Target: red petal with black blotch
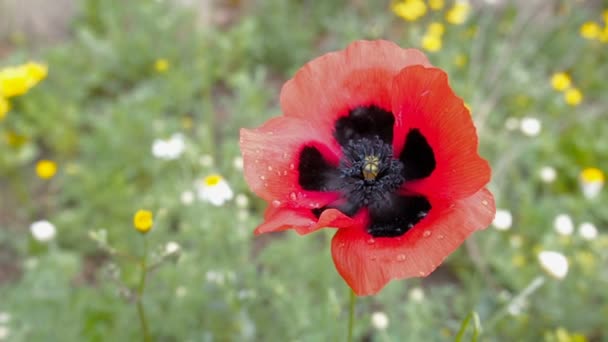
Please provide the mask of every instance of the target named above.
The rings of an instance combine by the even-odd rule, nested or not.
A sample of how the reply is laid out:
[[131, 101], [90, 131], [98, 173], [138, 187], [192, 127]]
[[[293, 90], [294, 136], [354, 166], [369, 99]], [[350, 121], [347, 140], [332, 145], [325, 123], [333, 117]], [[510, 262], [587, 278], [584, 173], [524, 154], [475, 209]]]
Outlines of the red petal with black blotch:
[[492, 194], [486, 188], [468, 197], [457, 200], [451, 205], [442, 200], [432, 201], [433, 208], [425, 218], [403, 236], [387, 238], [374, 238], [367, 233], [363, 224], [345, 229], [339, 229], [332, 240], [332, 254], [335, 265], [340, 274], [358, 296], [377, 294], [391, 279], [398, 279], [427, 276], [441, 264], [445, 258], [458, 248], [470, 234], [477, 230], [486, 228], [494, 218], [495, 206]]
[[241, 129], [240, 145], [244, 162], [244, 172], [245, 180], [253, 191], [272, 206], [279, 208], [316, 208], [324, 206], [336, 200], [339, 194], [303, 190], [298, 182], [298, 165], [300, 152], [304, 146], [316, 146], [326, 160], [334, 165], [338, 165], [340, 150], [333, 145], [334, 138], [329, 134], [325, 134], [316, 128], [311, 122], [297, 118], [289, 118], [282, 116], [268, 121], [258, 129]]
[[286, 116], [304, 118], [313, 122], [317, 125], [317, 129], [333, 131], [335, 122], [338, 117], [346, 115], [348, 111], [356, 107], [374, 105], [386, 110], [390, 110], [391, 106], [390, 92], [392, 79], [400, 70], [409, 65], [419, 65], [431, 66], [425, 55], [416, 49], [404, 49], [389, 41], [377, 40], [375, 41], [355, 41], [344, 50], [326, 54], [313, 60], [300, 69], [282, 88], [280, 100], [283, 112]]
[[318, 218], [313, 215], [311, 210], [303, 209], [279, 208], [270, 208], [266, 210], [264, 222], [256, 228], [255, 233], [257, 235], [265, 233], [293, 229], [298, 233], [302, 235], [307, 234], [322, 228], [331, 227], [352, 227], [361, 225], [365, 216], [361, 213], [352, 218], [345, 215], [338, 210], [334, 209], [330, 209], [324, 210]]
[[394, 149], [397, 157], [402, 150], [405, 138], [412, 129], [418, 129], [432, 148], [436, 162], [436, 167], [428, 177], [406, 183], [405, 190], [427, 196], [454, 200], [470, 196], [478, 191], [489, 182], [491, 171], [489, 164], [478, 155], [478, 139], [472, 119], [462, 99], [455, 95], [449, 85], [446, 73], [439, 69], [420, 66], [410, 66], [403, 69], [394, 79], [392, 85], [392, 109], [395, 116], [394, 137]]

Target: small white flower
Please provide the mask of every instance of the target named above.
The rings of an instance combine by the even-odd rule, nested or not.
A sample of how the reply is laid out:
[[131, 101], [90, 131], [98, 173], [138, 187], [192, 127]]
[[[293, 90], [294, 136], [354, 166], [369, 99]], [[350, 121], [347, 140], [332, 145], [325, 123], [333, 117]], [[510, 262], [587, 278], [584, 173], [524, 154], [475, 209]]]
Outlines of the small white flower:
[[501, 209], [497, 209], [496, 212], [495, 217], [492, 223], [497, 230], [507, 230], [511, 228], [512, 224], [512, 215], [509, 210]]
[[187, 206], [192, 204], [194, 200], [194, 193], [191, 191], [188, 190], [181, 193], [180, 199], [182, 203], [183, 204]]
[[560, 214], [555, 217], [553, 225], [556, 232], [561, 235], [567, 236], [572, 235], [572, 234], [574, 230], [574, 224], [570, 216], [566, 214]]
[[7, 339], [7, 336], [8, 338], [10, 331], [9, 333], [9, 328], [5, 326], [0, 326], [0, 341], [3, 340]]
[[419, 287], [413, 287], [409, 292], [409, 299], [416, 302], [420, 302], [424, 300], [425, 299], [425, 295], [423, 289]]
[[581, 223], [578, 229], [578, 232], [581, 237], [586, 240], [592, 240], [596, 239], [598, 235], [598, 231], [595, 225], [589, 222], [583, 222], [585, 223]]
[[207, 201], [216, 206], [221, 206], [227, 201], [233, 199], [233, 192], [228, 183], [220, 175], [214, 174], [204, 178], [203, 180], [196, 183], [197, 193], [200, 200]]
[[224, 285], [225, 283], [225, 276], [222, 272], [218, 271], [211, 270], [206, 272], [206, 279], [209, 283], [213, 283], [217, 285]]
[[183, 298], [187, 293], [187, 289], [183, 286], [178, 286], [175, 291], [175, 293], [176, 297], [181, 298]]
[[249, 203], [249, 201], [248, 197], [244, 194], [238, 194], [235, 198], [235, 202], [238, 208], [247, 208]]
[[513, 131], [520, 127], [520, 120], [514, 117], [510, 117], [506, 119], [505, 124], [505, 128], [510, 131]]
[[539, 174], [540, 177], [543, 182], [547, 183], [551, 183], [555, 181], [557, 177], [557, 173], [556, 171], [553, 167], [549, 166], [545, 166], [540, 169]]
[[388, 327], [389, 321], [388, 316], [383, 312], [373, 312], [371, 316], [371, 322], [373, 327], [379, 330], [384, 330]]
[[583, 194], [587, 199], [592, 199], [597, 197], [600, 193], [604, 185], [605, 177], [603, 171], [597, 168], [586, 168], [581, 172], [579, 176], [579, 180]]
[[206, 155], [202, 155], [199, 159], [199, 164], [204, 167], [209, 167], [213, 166], [214, 162], [214, 158], [210, 155], [208, 154], [204, 154]]
[[243, 166], [244, 166], [243, 162], [243, 158], [240, 156], [238, 156], [233, 159], [233, 166], [236, 170], [241, 171], [243, 170]]
[[56, 233], [56, 229], [54, 225], [48, 221], [44, 220], [40, 220], [42, 221], [37, 221], [31, 224], [30, 229], [32, 235], [37, 241], [42, 242], [47, 242], [51, 240], [55, 237]]
[[524, 134], [531, 137], [537, 136], [540, 132], [541, 130], [541, 123], [539, 119], [531, 117], [526, 117], [521, 120], [520, 125], [520, 129], [522, 132]]
[[173, 160], [179, 158], [185, 150], [185, 142], [183, 134], [179, 133], [174, 133], [170, 138], [165, 140], [161, 139], [155, 139], [152, 146], [152, 154], [157, 158], [165, 160]]
[[180, 251], [181, 247], [177, 242], [171, 241], [165, 245], [165, 252], [167, 255], [176, 253]]
[[5, 312], [0, 312], [0, 325], [4, 325], [8, 323], [11, 319], [11, 315], [9, 313]]
[[538, 259], [541, 266], [548, 274], [558, 279], [563, 279], [567, 275], [569, 266], [568, 259], [561, 253], [553, 251], [543, 251], [538, 254]]

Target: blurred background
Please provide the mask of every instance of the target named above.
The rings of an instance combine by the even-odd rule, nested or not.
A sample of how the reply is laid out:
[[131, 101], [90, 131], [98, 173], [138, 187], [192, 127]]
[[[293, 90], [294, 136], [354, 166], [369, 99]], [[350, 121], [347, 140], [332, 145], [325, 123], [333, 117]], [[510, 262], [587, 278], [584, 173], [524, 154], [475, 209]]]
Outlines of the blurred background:
[[[277, 102], [281, 85], [305, 62], [325, 52], [340, 49], [355, 39], [390, 39], [405, 47], [423, 48], [433, 64], [448, 71], [452, 85], [470, 108], [480, 136], [480, 152], [493, 166], [492, 188], [499, 208], [492, 227], [477, 233], [428, 278], [391, 282], [379, 295], [358, 300], [355, 335], [359, 341], [452, 341], [464, 327], [463, 341], [472, 340], [476, 330], [482, 341], [608, 341], [608, 230], [607, 191], [603, 187], [608, 166], [608, 1], [543, 0], [527, 1], [489, 0], [481, 1], [417, 0], [383, 1], [335, 0], [195, 1], [191, 0], [0, 0], [0, 341], [129, 341], [142, 339], [136, 309], [145, 239], [149, 272], [143, 302], [153, 341], [340, 341], [346, 336], [348, 289], [333, 267], [329, 246], [332, 230], [301, 237], [292, 232], [253, 237], [265, 205], [245, 187], [238, 143], [238, 128], [256, 126], [281, 112]], [[477, 314], [468, 327], [462, 323], [471, 311]], [[139, 232], [148, 228], [151, 213], [155, 224], [146, 235]]]

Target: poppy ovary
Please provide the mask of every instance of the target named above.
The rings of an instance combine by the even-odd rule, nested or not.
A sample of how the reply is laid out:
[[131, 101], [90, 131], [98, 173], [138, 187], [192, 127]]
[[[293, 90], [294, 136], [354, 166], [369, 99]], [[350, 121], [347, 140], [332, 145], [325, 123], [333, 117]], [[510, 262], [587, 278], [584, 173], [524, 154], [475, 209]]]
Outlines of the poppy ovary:
[[344, 155], [339, 167], [343, 184], [342, 189], [345, 193], [346, 197], [362, 206], [366, 206], [376, 201], [383, 200], [387, 194], [393, 194], [405, 181], [403, 174], [403, 163], [399, 160], [394, 158], [392, 145], [388, 144], [376, 135], [372, 137], [368, 137], [350, 140], [343, 150]]

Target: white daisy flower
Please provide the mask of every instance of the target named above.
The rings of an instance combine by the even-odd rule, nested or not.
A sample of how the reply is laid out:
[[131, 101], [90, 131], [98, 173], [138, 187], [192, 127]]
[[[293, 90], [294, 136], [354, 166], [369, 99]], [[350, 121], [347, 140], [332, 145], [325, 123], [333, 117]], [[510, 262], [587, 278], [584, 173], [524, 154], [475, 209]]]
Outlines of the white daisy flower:
[[560, 214], [555, 217], [553, 224], [554, 229], [558, 234], [566, 236], [572, 235], [572, 234], [574, 230], [574, 224], [570, 216], [566, 214]]
[[495, 217], [492, 223], [494, 227], [498, 230], [507, 230], [511, 228], [512, 224], [512, 215], [509, 210], [501, 209], [497, 209], [496, 212]]
[[228, 183], [224, 179], [223, 177], [217, 174], [213, 174], [196, 183], [197, 192], [199, 199], [209, 202], [216, 206], [221, 206], [227, 201], [233, 199], [233, 192]]
[[238, 194], [235, 198], [235, 202], [238, 208], [247, 208], [249, 204], [249, 200], [247, 196], [244, 194]]
[[555, 181], [557, 177], [557, 173], [555, 169], [553, 167], [549, 166], [545, 166], [540, 169], [539, 174], [541, 180], [546, 183], [551, 183]]
[[373, 312], [371, 316], [371, 320], [372, 326], [378, 330], [384, 330], [388, 327], [389, 323], [389, 320], [387, 315], [383, 312]]
[[548, 274], [558, 279], [563, 279], [567, 275], [569, 266], [568, 259], [561, 253], [553, 251], [541, 251], [538, 255], [538, 259], [541, 266]]
[[178, 243], [174, 241], [169, 241], [165, 246], [165, 254], [167, 255], [176, 253], [180, 251], [181, 247]]
[[54, 225], [48, 221], [44, 220], [40, 220], [42, 221], [37, 221], [31, 224], [30, 229], [32, 235], [37, 241], [42, 242], [46, 242], [50, 241], [55, 237], [56, 233], [56, 229]]
[[595, 168], [585, 168], [581, 173], [579, 177], [582, 192], [584, 196], [588, 199], [592, 199], [597, 197], [600, 193], [603, 187], [605, 180], [604, 174], [601, 169]]
[[243, 158], [240, 156], [238, 156], [233, 159], [233, 166], [236, 170], [241, 171], [243, 170], [243, 166], [244, 166], [243, 162]]
[[183, 153], [185, 149], [185, 140], [183, 134], [179, 133], [175, 133], [168, 139], [155, 139], [152, 146], [152, 154], [157, 158], [165, 160], [174, 160], [179, 158]]
[[188, 190], [181, 193], [180, 199], [182, 203], [183, 204], [187, 206], [192, 204], [194, 200], [194, 194], [193, 192]]
[[583, 222], [585, 223], [581, 223], [578, 229], [578, 232], [581, 237], [586, 240], [592, 240], [596, 239], [598, 235], [598, 231], [595, 225], [589, 222]]
[[541, 130], [541, 122], [539, 119], [531, 117], [526, 117], [521, 120], [520, 125], [520, 129], [522, 132], [524, 134], [531, 137], [538, 136]]
[[413, 287], [409, 292], [409, 299], [416, 302], [420, 302], [424, 300], [425, 299], [425, 295], [423, 289], [419, 287]]

